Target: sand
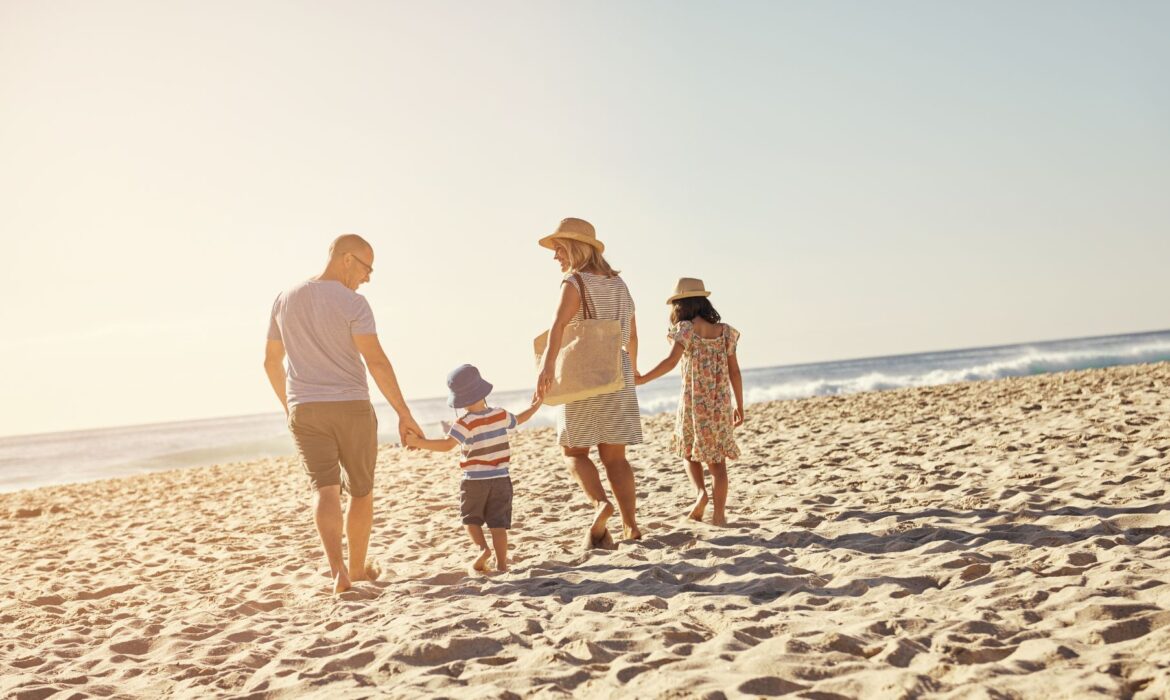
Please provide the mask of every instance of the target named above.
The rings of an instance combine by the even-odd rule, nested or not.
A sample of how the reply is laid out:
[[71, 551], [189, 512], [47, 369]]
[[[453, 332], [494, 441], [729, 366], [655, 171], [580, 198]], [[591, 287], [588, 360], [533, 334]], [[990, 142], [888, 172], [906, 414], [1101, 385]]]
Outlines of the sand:
[[646, 419], [647, 444], [632, 449], [645, 539], [608, 552], [578, 549], [590, 508], [561, 465], [551, 430], [523, 431], [514, 442], [515, 520], [512, 572], [495, 576], [466, 574], [471, 548], [458, 525], [455, 457], [382, 447], [372, 551], [386, 569], [382, 579], [333, 598], [311, 519], [306, 484], [292, 459], [239, 463], [0, 495], [0, 534], [5, 542], [0, 574], [0, 696], [11, 697], [723, 697], [1164, 698], [1170, 696], [1170, 363], [755, 405], [739, 435], [743, 456], [730, 470], [729, 526], [720, 528], [682, 518], [693, 498], [682, 466], [667, 453], [672, 417]]

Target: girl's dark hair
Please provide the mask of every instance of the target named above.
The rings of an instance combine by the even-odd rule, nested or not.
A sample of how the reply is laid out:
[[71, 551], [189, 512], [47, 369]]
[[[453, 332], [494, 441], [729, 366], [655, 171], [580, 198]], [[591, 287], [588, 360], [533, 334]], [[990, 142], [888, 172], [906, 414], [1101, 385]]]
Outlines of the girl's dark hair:
[[721, 320], [721, 316], [706, 297], [688, 297], [672, 301], [671, 323], [676, 325], [680, 322], [693, 320], [697, 316], [701, 317], [712, 324], [718, 324]]

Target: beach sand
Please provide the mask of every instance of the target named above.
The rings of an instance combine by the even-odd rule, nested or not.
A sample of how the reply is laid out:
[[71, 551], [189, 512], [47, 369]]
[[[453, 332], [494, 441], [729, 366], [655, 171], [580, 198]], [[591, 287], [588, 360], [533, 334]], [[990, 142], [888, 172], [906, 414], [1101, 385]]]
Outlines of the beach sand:
[[632, 449], [645, 540], [607, 552], [578, 549], [591, 510], [561, 464], [551, 429], [521, 432], [514, 442], [515, 512], [511, 572], [497, 576], [467, 575], [472, 550], [458, 523], [458, 470], [454, 457], [381, 447], [372, 553], [386, 569], [381, 580], [333, 598], [312, 520], [306, 482], [292, 458], [231, 464], [0, 495], [0, 534], [5, 542], [0, 572], [0, 696], [22, 698], [107, 696], [172, 697], [759, 697], [1166, 698], [1170, 694], [1170, 363], [754, 405], [738, 434], [743, 456], [732, 466], [728, 528], [683, 519], [693, 497], [682, 465], [668, 454], [672, 415], [646, 419], [647, 444]]

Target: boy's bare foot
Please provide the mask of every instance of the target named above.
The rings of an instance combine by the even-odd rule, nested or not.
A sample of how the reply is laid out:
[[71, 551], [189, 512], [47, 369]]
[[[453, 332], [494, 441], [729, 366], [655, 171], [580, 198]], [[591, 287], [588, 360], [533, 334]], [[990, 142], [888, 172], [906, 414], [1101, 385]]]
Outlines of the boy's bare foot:
[[707, 492], [705, 490], [700, 492], [692, 508], [687, 517], [692, 520], [701, 522], [707, 505], [709, 501]]
[[614, 506], [608, 501], [603, 501], [597, 508], [594, 520], [590, 528], [590, 534], [594, 540], [600, 540], [607, 532], [606, 524], [608, 520], [614, 513]]
[[487, 571], [487, 562], [492, 558], [492, 551], [486, 547], [481, 550], [480, 555], [475, 559], [472, 565], [472, 570], [479, 572]]

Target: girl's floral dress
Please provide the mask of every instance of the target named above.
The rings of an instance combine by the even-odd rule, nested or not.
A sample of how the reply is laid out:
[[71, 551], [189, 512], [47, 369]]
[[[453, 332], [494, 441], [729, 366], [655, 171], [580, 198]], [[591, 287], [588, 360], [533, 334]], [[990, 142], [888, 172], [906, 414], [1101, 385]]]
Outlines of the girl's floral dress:
[[714, 339], [703, 338], [696, 333], [691, 321], [683, 321], [669, 331], [668, 339], [682, 345], [684, 349], [682, 360], [682, 391], [678, 408], [675, 432], [672, 438], [672, 452], [685, 459], [700, 462], [720, 462], [737, 458], [740, 454], [733, 433], [733, 408], [727, 358], [735, 354], [740, 333], [725, 323], [722, 334]]

